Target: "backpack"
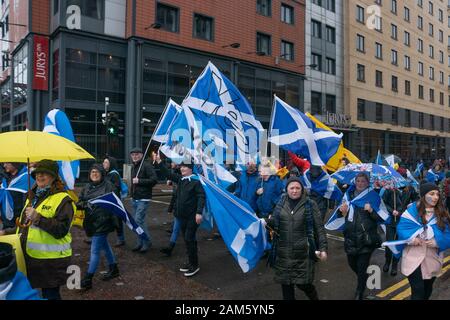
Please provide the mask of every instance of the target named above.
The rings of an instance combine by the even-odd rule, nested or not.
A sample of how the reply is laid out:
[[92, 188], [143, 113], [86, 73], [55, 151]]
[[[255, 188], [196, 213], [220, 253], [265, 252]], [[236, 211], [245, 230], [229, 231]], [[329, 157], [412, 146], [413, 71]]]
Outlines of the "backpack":
[[128, 186], [126, 182], [121, 178], [119, 172], [117, 170], [113, 170], [109, 172], [112, 173], [117, 173], [118, 177], [119, 175], [120, 183], [120, 195], [121, 199], [123, 199], [127, 197], [129, 192]]

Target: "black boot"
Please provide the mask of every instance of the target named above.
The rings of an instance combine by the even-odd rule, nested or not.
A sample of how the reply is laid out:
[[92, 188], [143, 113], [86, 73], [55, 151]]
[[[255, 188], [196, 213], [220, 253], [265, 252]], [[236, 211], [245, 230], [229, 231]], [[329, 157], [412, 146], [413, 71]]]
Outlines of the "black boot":
[[360, 291], [362, 290], [356, 290], [355, 295], [355, 300], [364, 300], [364, 290]]
[[94, 274], [90, 273], [86, 273], [85, 277], [81, 280], [81, 285], [80, 283], [81, 288], [87, 290], [92, 288], [92, 281]]
[[390, 275], [392, 276], [396, 276], [397, 275], [398, 261], [399, 260], [394, 259], [393, 261]]
[[315, 287], [313, 286], [310, 287], [306, 289], [308, 290], [304, 290], [305, 295], [311, 300], [319, 300], [317, 291]]
[[103, 275], [102, 279], [103, 281], [107, 281], [117, 277], [120, 276], [120, 275], [117, 264], [115, 263], [116, 264], [111, 264], [109, 267], [109, 271], [104, 275]]
[[390, 266], [390, 262], [386, 262], [383, 267], [383, 272], [387, 273], [389, 270]]
[[161, 249], [160, 252], [164, 254], [168, 257], [171, 256], [172, 251], [173, 251], [175, 244], [176, 243], [170, 242], [169, 246]]

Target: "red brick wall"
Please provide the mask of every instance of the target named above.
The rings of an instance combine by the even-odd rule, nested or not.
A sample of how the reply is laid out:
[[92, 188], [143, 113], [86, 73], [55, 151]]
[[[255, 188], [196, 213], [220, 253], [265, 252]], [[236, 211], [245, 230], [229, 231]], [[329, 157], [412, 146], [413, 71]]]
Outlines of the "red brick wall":
[[[160, 2], [180, 8], [180, 24], [179, 33], [174, 33], [162, 30], [144, 29], [155, 21], [156, 0], [137, 0], [136, 19], [136, 35], [145, 38], [190, 48], [250, 61], [273, 67], [277, 67], [299, 73], [304, 73], [304, 67], [298, 67], [304, 64], [305, 22], [305, 9], [304, 0], [299, 1], [287, 0], [272, 0], [272, 17], [266, 17], [256, 13], [256, 0], [231, 0], [223, 1], [219, 0], [199, 1], [173, 0], [161, 0]], [[192, 38], [193, 12], [213, 17], [215, 25], [214, 42]], [[260, 57], [246, 52], [256, 52], [256, 31], [271, 34], [272, 46], [272, 55]], [[295, 60], [291, 63], [280, 59], [280, 63], [276, 66], [275, 57], [281, 54], [281, 39], [294, 43]], [[295, 25], [289, 25], [281, 22], [280, 16], [281, 2], [294, 7]], [[237, 42], [241, 44], [239, 49], [223, 48], [221, 46]], [[133, 0], [128, 0], [129, 6]], [[126, 20], [131, 20], [129, 14]]]
[[32, 22], [32, 27], [31, 32], [47, 35], [49, 34], [50, 24], [50, 0], [31, 0], [32, 8], [31, 6]]

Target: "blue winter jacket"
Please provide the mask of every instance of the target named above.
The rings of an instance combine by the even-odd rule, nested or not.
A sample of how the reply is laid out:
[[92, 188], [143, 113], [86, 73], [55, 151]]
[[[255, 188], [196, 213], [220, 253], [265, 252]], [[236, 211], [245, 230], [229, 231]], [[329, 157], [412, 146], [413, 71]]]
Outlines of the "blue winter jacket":
[[250, 175], [245, 172], [243, 172], [240, 177], [238, 183], [235, 193], [236, 196], [250, 205], [252, 209], [256, 212], [258, 208], [257, 203], [257, 195], [256, 193], [257, 189], [261, 187], [261, 179], [258, 172], [254, 172], [254, 173]]
[[[6, 300], [42, 300], [39, 295], [38, 290], [32, 289], [27, 279], [24, 274], [17, 270], [15, 277], [11, 280], [12, 284], [12, 287], [8, 289], [4, 292], [0, 292], [0, 295], [6, 294]], [[6, 284], [1, 284], [4, 285]]]
[[263, 194], [258, 197], [257, 202], [259, 213], [261, 217], [267, 217], [273, 210], [280, 199], [284, 189], [285, 188], [283, 183], [278, 176], [273, 175], [266, 181], [262, 181]]

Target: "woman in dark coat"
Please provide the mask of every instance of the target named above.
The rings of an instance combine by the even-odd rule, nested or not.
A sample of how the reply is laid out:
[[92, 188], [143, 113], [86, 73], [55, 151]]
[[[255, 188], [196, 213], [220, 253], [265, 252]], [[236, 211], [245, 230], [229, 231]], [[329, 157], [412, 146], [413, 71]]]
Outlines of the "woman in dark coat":
[[308, 233], [313, 239], [317, 246], [313, 254], [319, 259], [324, 261], [327, 257], [327, 242], [326, 235], [322, 220], [317, 204], [308, 197], [298, 177], [290, 177], [287, 182], [287, 194], [281, 198], [276, 207], [272, 216], [269, 217], [268, 224], [278, 235], [275, 265], [274, 266], [275, 274], [275, 282], [280, 283], [282, 287], [283, 300], [295, 300], [295, 286], [306, 293], [309, 299], [314, 300], [318, 300], [317, 290], [313, 284], [314, 278], [315, 259], [313, 259], [309, 253]]
[[88, 201], [103, 195], [115, 191], [110, 182], [105, 180], [105, 172], [102, 165], [98, 164], [94, 164], [89, 171], [89, 182], [81, 192], [77, 206], [80, 209], [84, 209], [86, 213], [83, 223], [83, 227], [88, 237], [92, 237], [91, 252], [88, 271], [81, 283], [81, 287], [85, 289], [92, 289], [92, 279], [99, 264], [101, 251], [104, 251], [109, 265], [109, 272], [103, 276], [101, 280], [109, 280], [119, 276], [119, 273], [115, 257], [109, 244], [107, 238], [108, 234], [116, 229], [117, 225], [114, 214], [106, 210], [95, 205], [91, 205]]
[[[377, 232], [377, 223], [381, 219], [369, 203], [365, 203], [363, 207], [353, 206], [353, 213], [350, 220], [349, 215], [350, 205], [343, 200], [339, 208], [340, 214], [345, 217], [344, 233], [344, 248], [347, 255], [348, 264], [357, 276], [357, 288], [355, 294], [355, 300], [363, 300], [366, 283], [368, 276], [367, 271], [372, 253], [375, 249], [381, 245], [381, 239]], [[355, 186], [351, 186], [347, 192], [350, 202], [369, 188], [369, 177], [364, 173], [359, 173], [355, 178]]]

